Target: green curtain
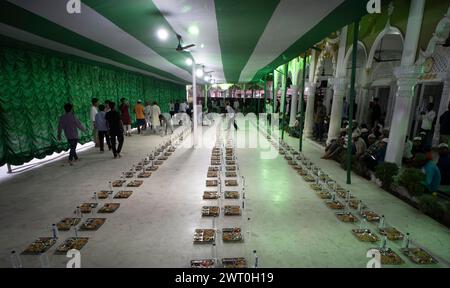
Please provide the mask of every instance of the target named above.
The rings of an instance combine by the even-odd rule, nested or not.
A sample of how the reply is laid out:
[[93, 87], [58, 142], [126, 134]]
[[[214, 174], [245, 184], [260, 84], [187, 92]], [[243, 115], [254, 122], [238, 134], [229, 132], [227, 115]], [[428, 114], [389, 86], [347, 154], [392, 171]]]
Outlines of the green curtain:
[[119, 103], [119, 99], [123, 97], [129, 100], [130, 106], [130, 114], [134, 119], [133, 107], [139, 99], [145, 101], [157, 101], [164, 113], [168, 111], [170, 101], [182, 100], [186, 98], [185, 86], [178, 84], [118, 69], [103, 67], [66, 57], [53, 56], [49, 53], [42, 53], [18, 48], [0, 47], [0, 166], [5, 164], [20, 165], [35, 158], [41, 159], [53, 153], [68, 150], [67, 141], [57, 142], [57, 135], [58, 119], [64, 112], [63, 107], [68, 101], [74, 105], [74, 112], [86, 128], [87, 132], [80, 132], [80, 143], [92, 142], [91, 124], [89, 118], [91, 103], [91, 99], [97, 97], [102, 104], [106, 99]]

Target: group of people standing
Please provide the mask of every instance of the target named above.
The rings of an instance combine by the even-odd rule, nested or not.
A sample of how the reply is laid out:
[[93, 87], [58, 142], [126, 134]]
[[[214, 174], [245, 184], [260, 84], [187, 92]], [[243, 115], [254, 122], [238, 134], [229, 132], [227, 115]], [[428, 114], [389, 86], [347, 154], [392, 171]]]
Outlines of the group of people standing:
[[[93, 98], [90, 113], [90, 120], [92, 124], [92, 130], [95, 147], [99, 148], [100, 152], [104, 152], [105, 141], [109, 150], [112, 151], [114, 158], [120, 158], [125, 136], [131, 137], [131, 126], [132, 122], [130, 114], [130, 106], [125, 98], [120, 99], [120, 104], [117, 109], [116, 103], [106, 100], [102, 105], [97, 98]], [[175, 112], [175, 106], [171, 101], [169, 109], [171, 113], [166, 115], [162, 113], [160, 108], [155, 101], [152, 106], [147, 100], [145, 107], [140, 99], [133, 109], [136, 116], [136, 122], [139, 135], [143, 131], [150, 127], [150, 130], [159, 132], [161, 126], [165, 127], [165, 134], [170, 129], [173, 134], [173, 128], [171, 122], [171, 117]], [[78, 130], [85, 132], [87, 129], [81, 123], [74, 113], [72, 104], [68, 103], [64, 105], [65, 114], [60, 117], [58, 128], [58, 142], [62, 139], [61, 135], [63, 131], [70, 146], [69, 159], [69, 164], [72, 165], [79, 160], [76, 150], [79, 138], [78, 134]]]

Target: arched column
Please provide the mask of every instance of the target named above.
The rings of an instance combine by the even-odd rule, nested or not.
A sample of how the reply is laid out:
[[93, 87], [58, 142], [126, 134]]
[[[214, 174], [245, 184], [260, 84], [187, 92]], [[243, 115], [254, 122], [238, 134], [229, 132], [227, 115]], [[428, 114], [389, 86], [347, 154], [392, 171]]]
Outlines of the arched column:
[[401, 66], [395, 69], [394, 73], [397, 79], [398, 86], [390, 132], [385, 161], [401, 165], [405, 141], [411, 116], [411, 109], [413, 109], [413, 105], [415, 94], [415, 87], [417, 83], [417, 79], [422, 73], [423, 68], [414, 66], [417, 52], [425, 5], [425, 0], [412, 0], [411, 2], [407, 28]]

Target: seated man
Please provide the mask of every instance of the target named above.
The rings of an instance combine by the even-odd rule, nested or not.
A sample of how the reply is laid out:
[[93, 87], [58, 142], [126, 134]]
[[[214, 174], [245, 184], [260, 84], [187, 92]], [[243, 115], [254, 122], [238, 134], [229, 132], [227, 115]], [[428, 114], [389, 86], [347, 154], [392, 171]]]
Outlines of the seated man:
[[415, 137], [413, 140], [413, 146], [411, 150], [411, 152], [414, 159], [416, 155], [420, 153], [424, 153], [423, 145], [423, 141], [421, 137]]
[[427, 159], [425, 155], [425, 154], [420, 153], [416, 155], [416, 157], [415, 161], [419, 167], [422, 166], [422, 171], [425, 175], [426, 176], [425, 181], [422, 182], [422, 183], [428, 191], [428, 192], [433, 193], [438, 191], [440, 183], [441, 183], [441, 177], [439, 169], [434, 162]]
[[441, 177], [441, 185], [450, 185], [450, 163], [449, 148], [448, 144], [442, 142], [439, 146], [439, 159], [437, 165], [440, 171]]

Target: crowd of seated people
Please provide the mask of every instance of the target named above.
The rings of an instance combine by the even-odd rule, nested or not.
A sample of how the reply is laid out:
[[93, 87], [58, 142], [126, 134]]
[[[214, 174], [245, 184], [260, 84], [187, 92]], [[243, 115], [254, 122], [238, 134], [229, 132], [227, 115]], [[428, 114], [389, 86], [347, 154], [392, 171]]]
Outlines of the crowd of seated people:
[[[377, 165], [384, 163], [389, 139], [389, 129], [377, 125], [373, 128], [369, 130], [366, 124], [358, 125], [356, 122], [349, 138], [348, 131], [348, 126], [341, 129], [339, 137], [332, 139], [325, 149], [325, 153], [322, 159], [327, 159], [337, 161], [345, 168], [347, 164], [348, 143], [351, 139], [352, 162], [353, 170], [358, 174], [369, 179], [376, 170]], [[447, 143], [440, 143], [438, 150], [438, 159], [432, 149], [431, 145], [427, 145], [427, 134], [422, 132], [411, 140], [407, 137], [404, 144], [403, 167], [409, 167], [421, 169], [424, 174], [426, 179], [423, 184], [429, 192], [437, 192], [440, 185], [450, 185], [450, 158], [449, 147]]]

